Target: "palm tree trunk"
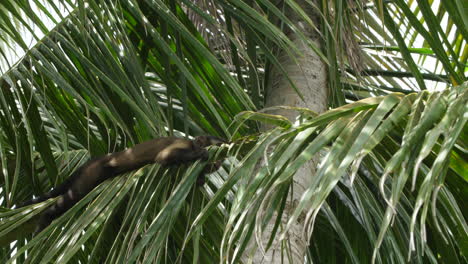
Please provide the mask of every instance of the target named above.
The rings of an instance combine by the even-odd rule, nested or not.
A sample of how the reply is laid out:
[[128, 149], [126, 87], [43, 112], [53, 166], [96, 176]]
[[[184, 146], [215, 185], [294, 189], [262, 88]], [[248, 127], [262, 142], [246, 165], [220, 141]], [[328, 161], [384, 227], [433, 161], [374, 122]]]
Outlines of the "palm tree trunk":
[[[279, 106], [283, 105], [287, 106], [304, 107], [320, 113], [326, 110], [327, 104], [326, 75], [326, 66], [319, 57], [307, 44], [291, 31], [285, 32], [298, 48], [303, 56], [292, 58], [285, 52], [279, 54], [278, 59], [286, 72], [295, 84], [297, 88], [304, 98], [303, 101], [279, 69], [272, 69], [266, 93], [266, 107]], [[264, 253], [258, 246], [253, 257], [253, 263], [304, 263], [304, 257], [307, 247], [307, 241], [303, 237], [304, 218], [299, 216], [299, 220], [292, 227], [289, 231], [285, 241], [281, 242], [276, 240], [270, 250]], [[315, 174], [315, 162], [311, 162], [298, 171], [294, 177], [293, 188], [294, 193], [288, 199], [282, 219], [283, 225], [285, 225], [288, 219], [288, 215], [293, 212], [301, 196], [308, 185], [311, 177]], [[289, 19], [308, 37], [319, 46], [319, 35], [311, 28], [307, 26], [305, 22], [300, 20], [288, 7], [285, 11]], [[288, 110], [277, 110], [272, 113], [282, 115], [293, 121], [296, 117], [296, 112]], [[303, 8], [314, 21], [319, 21], [318, 17], [314, 17], [313, 9], [303, 1], [296, 1]], [[269, 235], [274, 225], [274, 220], [265, 230], [262, 242], [264, 246], [268, 243]], [[281, 250], [282, 247], [286, 247], [290, 255]]]

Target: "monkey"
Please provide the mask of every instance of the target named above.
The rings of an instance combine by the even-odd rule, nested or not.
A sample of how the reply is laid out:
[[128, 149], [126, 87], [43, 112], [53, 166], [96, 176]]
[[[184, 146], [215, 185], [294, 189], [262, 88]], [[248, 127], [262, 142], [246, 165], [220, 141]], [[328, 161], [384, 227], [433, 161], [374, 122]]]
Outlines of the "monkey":
[[[59, 197], [55, 203], [41, 214], [39, 221], [36, 227], [35, 234], [39, 233], [45, 228], [55, 219], [64, 213], [72, 207], [87, 194], [100, 184], [106, 180], [114, 177], [140, 168], [148, 164], [157, 163], [163, 166], [171, 166], [194, 161], [200, 159], [206, 161], [209, 155], [205, 147], [213, 145], [220, 145], [227, 142], [223, 139], [213, 136], [199, 136], [192, 140], [185, 139], [174, 137], [163, 137], [144, 142], [122, 151], [108, 154], [88, 161], [77, 169], [67, 180], [47, 193], [41, 196], [25, 202], [18, 206], [21, 207], [41, 202], [54, 197]], [[201, 175], [203, 179], [197, 179], [198, 184], [204, 184], [204, 173], [212, 172], [220, 167], [220, 163], [218, 162], [210, 166], [207, 166]]]

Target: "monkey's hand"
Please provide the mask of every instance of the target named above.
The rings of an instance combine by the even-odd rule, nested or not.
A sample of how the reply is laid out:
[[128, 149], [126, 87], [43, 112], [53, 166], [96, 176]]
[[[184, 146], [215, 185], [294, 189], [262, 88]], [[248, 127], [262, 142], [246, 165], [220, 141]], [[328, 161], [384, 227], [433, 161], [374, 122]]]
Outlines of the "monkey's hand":
[[203, 170], [200, 174], [197, 179], [197, 185], [200, 186], [204, 185], [205, 183], [205, 176], [206, 174], [210, 174], [216, 171], [220, 168], [222, 164], [222, 160], [219, 160], [213, 163], [207, 164]]
[[207, 164], [203, 170], [202, 174], [208, 174], [212, 173], [216, 171], [220, 168], [222, 164], [222, 160], [219, 160], [213, 163]]

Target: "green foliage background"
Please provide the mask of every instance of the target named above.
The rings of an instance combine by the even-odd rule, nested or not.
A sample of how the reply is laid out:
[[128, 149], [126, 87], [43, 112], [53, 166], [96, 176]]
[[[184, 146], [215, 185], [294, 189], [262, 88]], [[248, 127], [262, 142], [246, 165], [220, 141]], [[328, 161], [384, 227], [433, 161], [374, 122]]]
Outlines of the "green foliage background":
[[[403, 263], [466, 263], [468, 249], [466, 214], [468, 167], [466, 159], [468, 93], [466, 84], [468, 24], [465, 1], [354, 1], [296, 2], [287, 0], [278, 6], [264, 0], [252, 1], [230, 0], [212, 2], [143, 0], [113, 1], [3, 0], [0, 4], [0, 206], [0, 258], [6, 262], [29, 263], [134, 263], [196, 263], [239, 262], [249, 240], [260, 234], [270, 220], [276, 221], [275, 231], [266, 246], [280, 237], [297, 218], [305, 217], [304, 233], [311, 236], [307, 258], [317, 263]], [[211, 175], [204, 188], [194, 187], [202, 163], [167, 169], [153, 165], [103, 183], [35, 238], [30, 233], [38, 216], [52, 201], [20, 209], [10, 209], [13, 205], [45, 192], [65, 179], [88, 158], [119, 150], [145, 140], [173, 134], [180, 136], [208, 134], [229, 138], [234, 144], [211, 150], [212, 160], [225, 158], [222, 170]], [[296, 47], [283, 33], [285, 28], [292, 30], [319, 54], [328, 67], [329, 111], [320, 115], [304, 109], [289, 109], [299, 113], [298, 123], [293, 124], [284, 118], [260, 113], [272, 67], [282, 68], [278, 51], [287, 51], [290, 56], [298, 56]], [[321, 158], [318, 171], [286, 225], [280, 225], [280, 218], [294, 173], [317, 153]], [[318, 29], [323, 39], [322, 50], [296, 28], [283, 12], [290, 9], [307, 24]], [[321, 15], [317, 25], [305, 12], [306, 4]], [[257, 129], [261, 123], [273, 124], [275, 128], [262, 132]], [[264, 158], [269, 162], [259, 170], [254, 166]]]

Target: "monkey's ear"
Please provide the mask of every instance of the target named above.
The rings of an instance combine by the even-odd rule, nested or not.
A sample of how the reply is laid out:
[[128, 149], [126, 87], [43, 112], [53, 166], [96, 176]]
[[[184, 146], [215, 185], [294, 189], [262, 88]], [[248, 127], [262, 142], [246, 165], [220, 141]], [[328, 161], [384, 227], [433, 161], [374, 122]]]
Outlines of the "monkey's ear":
[[205, 147], [213, 145], [218, 145], [218, 146], [224, 143], [228, 143], [229, 142], [221, 138], [213, 136], [199, 136], [195, 138], [194, 142], [197, 146], [201, 147]]

